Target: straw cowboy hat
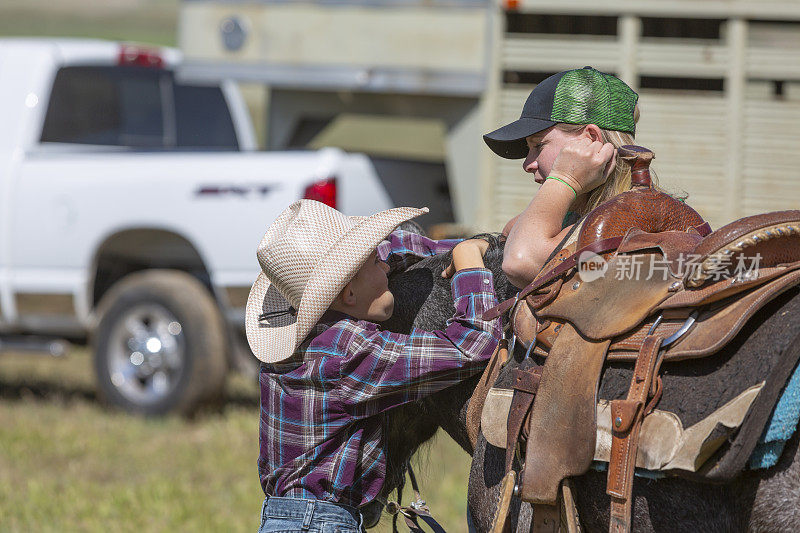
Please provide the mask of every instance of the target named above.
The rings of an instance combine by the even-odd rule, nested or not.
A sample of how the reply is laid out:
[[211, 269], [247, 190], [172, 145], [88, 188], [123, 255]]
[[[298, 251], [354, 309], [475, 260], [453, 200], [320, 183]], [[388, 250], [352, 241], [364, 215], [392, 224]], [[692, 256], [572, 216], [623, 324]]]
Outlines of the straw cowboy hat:
[[254, 354], [262, 362], [275, 363], [289, 358], [345, 286], [354, 276], [379, 243], [400, 224], [427, 212], [427, 208], [400, 207], [380, 212], [368, 217], [347, 216], [324, 204], [313, 200], [299, 200], [288, 207], [268, 229], [257, 250], [257, 256], [262, 270], [251, 289], [246, 308], [246, 331], [249, 344]]

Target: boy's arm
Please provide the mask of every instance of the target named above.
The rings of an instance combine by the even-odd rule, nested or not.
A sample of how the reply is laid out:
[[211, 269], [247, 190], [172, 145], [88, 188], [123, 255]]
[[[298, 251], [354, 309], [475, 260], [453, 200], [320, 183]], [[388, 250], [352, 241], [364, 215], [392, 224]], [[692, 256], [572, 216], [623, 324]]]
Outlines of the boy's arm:
[[404, 403], [417, 400], [465, 379], [481, 371], [494, 351], [501, 333], [499, 318], [488, 322], [482, 319], [483, 312], [496, 305], [491, 272], [485, 269], [460, 270], [452, 279], [452, 290], [456, 311], [443, 331], [428, 332], [415, 329], [408, 335], [367, 328], [354, 335], [348, 344], [346, 356], [341, 361], [338, 391], [344, 409], [355, 417], [368, 417]]
[[396, 230], [377, 246], [378, 257], [389, 264], [391, 272], [404, 269], [423, 258], [430, 256], [448, 252], [462, 240], [458, 239], [449, 239], [436, 241], [415, 233], [402, 230]]

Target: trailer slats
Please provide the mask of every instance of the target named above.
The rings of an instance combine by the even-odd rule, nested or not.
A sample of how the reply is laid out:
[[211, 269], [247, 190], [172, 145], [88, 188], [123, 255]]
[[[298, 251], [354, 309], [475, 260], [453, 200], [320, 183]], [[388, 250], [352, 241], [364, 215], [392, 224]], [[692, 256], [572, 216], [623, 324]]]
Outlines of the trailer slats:
[[[498, 89], [493, 95], [493, 127], [518, 119], [523, 104], [535, 82], [554, 72], [589, 65], [621, 76], [639, 92], [641, 119], [637, 127], [637, 143], [655, 150], [656, 156], [653, 166], [661, 185], [671, 193], [689, 193], [689, 202], [716, 228], [738, 217], [765, 211], [800, 207], [800, 181], [796, 175], [797, 140], [800, 132], [800, 4], [783, 2], [758, 3], [763, 9], [758, 21], [736, 17], [752, 8], [747, 2], [685, 2], [678, 0], [647, 2], [608, 1], [599, 6], [596, 2], [573, 0], [548, 5], [522, 0], [519, 13], [581, 17], [580, 24], [597, 15], [619, 16], [618, 35], [576, 35], [521, 33], [517, 23], [514, 33], [505, 33], [499, 47]], [[537, 187], [521, 168], [521, 162], [494, 162], [491, 166], [491, 203], [494, 207], [488, 221], [496, 230], [528, 204]], [[641, 17], [678, 16], [721, 20], [717, 38], [643, 37]], [[688, 10], [677, 11], [679, 4]]]

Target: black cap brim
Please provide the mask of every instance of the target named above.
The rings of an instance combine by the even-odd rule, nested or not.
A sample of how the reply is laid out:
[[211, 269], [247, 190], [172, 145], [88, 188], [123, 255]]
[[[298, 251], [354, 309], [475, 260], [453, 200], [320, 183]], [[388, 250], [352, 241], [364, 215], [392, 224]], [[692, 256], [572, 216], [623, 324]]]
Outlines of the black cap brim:
[[521, 159], [526, 157], [528, 153], [528, 147], [525, 139], [529, 136], [555, 125], [557, 122], [542, 119], [530, 118], [521, 118], [483, 136], [484, 140], [491, 150], [501, 157], [508, 159]]

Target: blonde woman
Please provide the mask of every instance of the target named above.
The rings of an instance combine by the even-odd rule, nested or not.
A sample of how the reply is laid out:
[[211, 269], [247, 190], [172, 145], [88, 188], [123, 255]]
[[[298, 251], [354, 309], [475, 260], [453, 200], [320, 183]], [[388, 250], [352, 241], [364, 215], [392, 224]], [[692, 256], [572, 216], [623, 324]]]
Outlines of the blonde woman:
[[569, 230], [577, 215], [583, 215], [604, 201], [630, 188], [630, 171], [628, 165], [616, 165], [616, 148], [634, 142], [635, 125], [638, 119], [637, 94], [626, 84], [614, 76], [585, 67], [555, 74], [537, 85], [526, 100], [520, 119], [483, 136], [485, 142], [499, 156], [509, 159], [524, 159], [523, 167], [541, 187], [526, 209], [509, 223], [505, 231], [508, 235], [504, 253], [503, 270], [514, 285], [522, 288], [530, 282]]

